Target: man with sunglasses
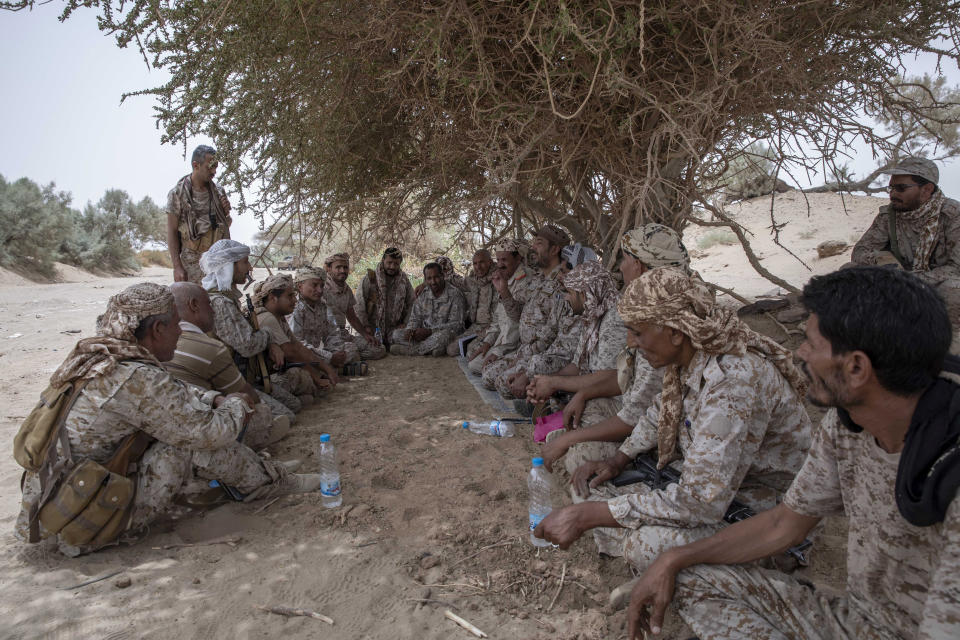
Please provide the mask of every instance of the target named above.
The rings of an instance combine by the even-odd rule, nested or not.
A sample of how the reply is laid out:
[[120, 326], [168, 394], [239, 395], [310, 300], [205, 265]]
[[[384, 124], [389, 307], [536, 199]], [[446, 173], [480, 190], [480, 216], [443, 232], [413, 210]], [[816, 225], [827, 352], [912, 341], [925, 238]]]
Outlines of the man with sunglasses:
[[888, 265], [910, 271], [920, 279], [935, 288], [945, 301], [956, 334], [960, 324], [960, 202], [945, 197], [938, 187], [939, 170], [932, 160], [918, 157], [907, 157], [886, 172], [890, 176], [889, 187], [890, 204], [883, 206], [871, 226], [855, 246], [852, 253], [852, 263], [858, 265]]
[[199, 265], [199, 258], [218, 240], [230, 238], [229, 228], [232, 221], [229, 215], [231, 204], [222, 189], [212, 181], [217, 169], [216, 149], [207, 145], [200, 145], [193, 152], [191, 160], [192, 172], [180, 179], [168, 195], [167, 212], [167, 243], [173, 265], [175, 282], [187, 281], [200, 284], [204, 274]]

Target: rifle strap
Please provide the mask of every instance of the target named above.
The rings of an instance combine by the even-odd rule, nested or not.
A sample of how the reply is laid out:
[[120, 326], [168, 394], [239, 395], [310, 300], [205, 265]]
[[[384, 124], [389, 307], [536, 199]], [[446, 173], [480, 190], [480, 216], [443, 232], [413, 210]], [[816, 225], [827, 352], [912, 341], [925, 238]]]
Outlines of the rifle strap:
[[897, 235], [896, 220], [896, 213], [892, 208], [888, 208], [887, 215], [888, 228], [890, 248], [894, 256], [903, 268], [907, 270], [911, 270], [912, 266], [907, 264], [899, 249], [899, 244]]

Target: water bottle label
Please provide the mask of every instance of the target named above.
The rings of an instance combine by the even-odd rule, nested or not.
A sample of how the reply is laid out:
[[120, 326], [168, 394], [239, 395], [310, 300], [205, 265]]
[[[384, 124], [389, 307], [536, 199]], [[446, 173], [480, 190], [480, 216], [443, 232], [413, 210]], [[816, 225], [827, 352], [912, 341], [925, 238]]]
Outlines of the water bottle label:
[[501, 421], [492, 421], [490, 424], [490, 431], [491, 435], [496, 436], [501, 436]]
[[339, 496], [341, 492], [340, 480], [337, 478], [332, 481], [321, 480], [321, 493], [323, 496], [332, 497]]
[[545, 515], [541, 515], [530, 513], [529, 515], [530, 531], [533, 531], [546, 516]]

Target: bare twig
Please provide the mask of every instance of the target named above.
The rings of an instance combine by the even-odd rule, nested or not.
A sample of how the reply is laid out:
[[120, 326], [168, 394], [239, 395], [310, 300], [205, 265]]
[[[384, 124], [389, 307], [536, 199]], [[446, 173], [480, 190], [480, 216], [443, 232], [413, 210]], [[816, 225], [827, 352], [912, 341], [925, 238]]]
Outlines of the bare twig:
[[60, 590], [71, 590], [76, 589], [96, 583], [110, 578], [119, 574], [123, 572], [123, 569], [114, 571], [94, 579], [89, 580], [76, 585], [65, 587], [59, 587]]
[[330, 625], [334, 625], [334, 620], [327, 616], [313, 611], [302, 609], [283, 606], [271, 606], [269, 607], [257, 605], [254, 608], [278, 615], [289, 617], [307, 617], [320, 620]]
[[444, 616], [470, 632], [475, 636], [479, 638], [488, 638], [487, 634], [468, 621], [455, 614], [449, 610], [444, 610]]
[[566, 563], [563, 563], [562, 570], [559, 583], [556, 591], [546, 611], [549, 612], [553, 607], [564, 585], [565, 576], [566, 572]]
[[164, 545], [161, 547], [154, 547], [154, 549], [162, 549], [166, 550], [178, 548], [183, 548], [201, 546], [206, 546], [220, 544], [226, 544], [230, 546], [234, 546], [242, 540], [242, 537], [237, 535], [228, 535], [215, 538], [209, 540], [190, 543], [175, 543]]
[[280, 499], [280, 497], [276, 497], [254, 511], [253, 514], [254, 516], [263, 512]]
[[484, 551], [497, 547], [513, 544], [516, 540], [512, 538], [503, 540], [493, 544], [485, 546], [473, 553], [449, 565], [451, 568], [460, 564], [478, 555]]

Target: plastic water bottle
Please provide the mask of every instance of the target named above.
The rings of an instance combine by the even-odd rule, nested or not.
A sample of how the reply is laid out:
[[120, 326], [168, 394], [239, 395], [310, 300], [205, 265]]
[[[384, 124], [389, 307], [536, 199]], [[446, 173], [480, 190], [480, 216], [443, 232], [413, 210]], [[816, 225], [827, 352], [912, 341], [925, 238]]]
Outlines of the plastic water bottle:
[[533, 532], [537, 525], [552, 511], [551, 490], [551, 479], [544, 466], [544, 461], [542, 457], [534, 457], [532, 461], [532, 467], [528, 477], [529, 499], [529, 519], [530, 537], [532, 544], [536, 547], [553, 547], [551, 542], [534, 536]]
[[341, 487], [335, 449], [329, 434], [321, 434], [320, 439], [320, 447], [319, 456], [321, 480], [321, 495], [323, 507], [334, 508], [342, 505]]
[[512, 437], [515, 433], [515, 426], [512, 422], [498, 419], [487, 422], [471, 422], [465, 421], [461, 424], [463, 429], [469, 429], [471, 432], [484, 435], [490, 435], [500, 437]]
[[374, 336], [378, 344], [383, 344], [383, 337], [381, 329], [378, 327], [376, 327]]

